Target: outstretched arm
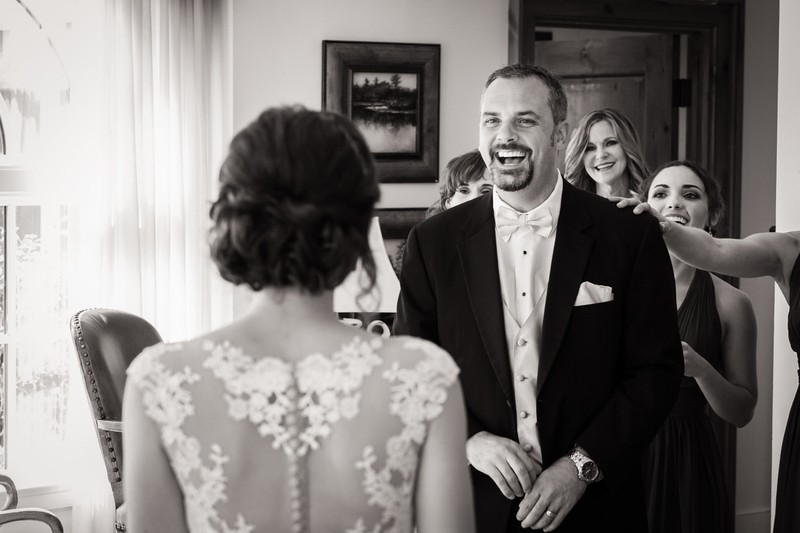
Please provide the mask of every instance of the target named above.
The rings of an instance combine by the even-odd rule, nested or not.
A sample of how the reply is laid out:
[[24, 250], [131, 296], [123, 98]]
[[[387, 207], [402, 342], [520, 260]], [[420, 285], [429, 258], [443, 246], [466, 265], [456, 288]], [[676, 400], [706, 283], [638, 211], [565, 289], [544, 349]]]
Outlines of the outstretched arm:
[[124, 393], [123, 416], [124, 424], [123, 443], [125, 451], [124, 476], [124, 491], [126, 499], [128, 526], [130, 530], [145, 533], [156, 533], [167, 531], [178, 533], [188, 531], [185, 519], [182, 494], [160, 440], [159, 432], [155, 424], [144, 412], [140, 389], [129, 381]]
[[754, 234], [743, 239], [715, 238], [701, 229], [684, 226], [667, 219], [653, 209], [646, 203], [635, 204], [632, 199], [623, 199], [616, 204], [620, 207], [635, 205], [633, 212], [637, 214], [648, 212], [659, 220], [665, 242], [671, 253], [686, 263], [701, 269], [737, 277], [749, 278], [769, 276], [780, 286], [788, 300], [788, 280], [795, 260], [800, 250], [800, 232], [780, 233], [762, 233]]
[[475, 529], [474, 504], [469, 470], [464, 451], [466, 436], [466, 418], [462, 393], [458, 379], [448, 392], [448, 397], [441, 415], [432, 422], [422, 453], [416, 495], [417, 530], [421, 533], [437, 532], [450, 533], [474, 533]]

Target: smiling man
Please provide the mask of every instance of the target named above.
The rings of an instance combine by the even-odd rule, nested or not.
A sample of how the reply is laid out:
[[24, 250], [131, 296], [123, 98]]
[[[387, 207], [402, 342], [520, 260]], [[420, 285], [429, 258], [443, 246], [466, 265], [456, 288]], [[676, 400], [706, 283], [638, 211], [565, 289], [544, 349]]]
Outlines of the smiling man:
[[684, 370], [676, 317], [674, 285], [670, 262], [657, 222], [649, 217], [637, 217], [592, 194], [574, 188], [560, 177], [555, 155], [565, 145], [567, 101], [560, 81], [542, 68], [513, 64], [490, 75], [481, 102], [479, 147], [495, 186], [494, 192], [451, 209], [416, 226], [409, 235], [400, 278], [401, 288], [394, 332], [431, 339], [451, 353], [460, 367], [468, 417], [467, 458], [471, 466], [479, 533], [514, 532], [530, 528], [548, 531], [647, 531], [639, 459], [672, 407]]

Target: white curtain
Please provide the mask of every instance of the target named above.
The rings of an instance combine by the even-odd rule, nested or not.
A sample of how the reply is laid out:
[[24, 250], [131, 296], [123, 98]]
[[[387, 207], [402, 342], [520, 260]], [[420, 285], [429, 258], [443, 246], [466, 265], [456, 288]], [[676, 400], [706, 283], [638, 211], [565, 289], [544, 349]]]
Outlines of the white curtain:
[[[110, 307], [135, 313], [152, 322], [166, 340], [183, 340], [230, 321], [232, 313], [232, 290], [220, 279], [209, 257], [207, 244], [208, 212], [216, 187], [218, 169], [231, 137], [231, 0], [105, 0], [103, 90], [98, 93], [104, 107], [89, 176], [81, 186], [81, 200], [73, 214], [76, 257], [74, 307]], [[83, 487], [76, 487], [73, 511], [73, 532], [113, 531], [108, 510], [110, 495], [96, 444], [85, 443]], [[97, 439], [86, 430], [83, 438]]]

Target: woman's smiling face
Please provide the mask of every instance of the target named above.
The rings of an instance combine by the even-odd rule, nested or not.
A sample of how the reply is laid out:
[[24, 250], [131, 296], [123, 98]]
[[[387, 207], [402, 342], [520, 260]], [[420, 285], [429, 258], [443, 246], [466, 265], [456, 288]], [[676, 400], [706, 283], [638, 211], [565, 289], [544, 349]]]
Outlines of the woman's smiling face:
[[616, 133], [608, 121], [603, 120], [590, 127], [587, 147], [584, 152], [583, 161], [586, 171], [594, 181], [613, 190], [621, 189], [625, 190], [629, 189], [627, 171], [627, 157]]
[[648, 192], [647, 201], [657, 212], [676, 223], [698, 228], [706, 228], [709, 224], [708, 198], [703, 181], [690, 168], [683, 166], [673, 166], [662, 170], [653, 179]]

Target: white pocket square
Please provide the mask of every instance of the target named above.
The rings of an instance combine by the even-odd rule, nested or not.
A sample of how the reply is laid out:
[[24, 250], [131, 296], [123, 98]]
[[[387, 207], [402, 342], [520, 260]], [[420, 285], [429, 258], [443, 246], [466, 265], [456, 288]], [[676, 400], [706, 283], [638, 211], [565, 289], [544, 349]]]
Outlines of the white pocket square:
[[584, 281], [580, 286], [577, 297], [573, 306], [582, 306], [607, 302], [613, 301], [613, 291], [611, 287], [607, 286], [599, 285], [586, 281]]

